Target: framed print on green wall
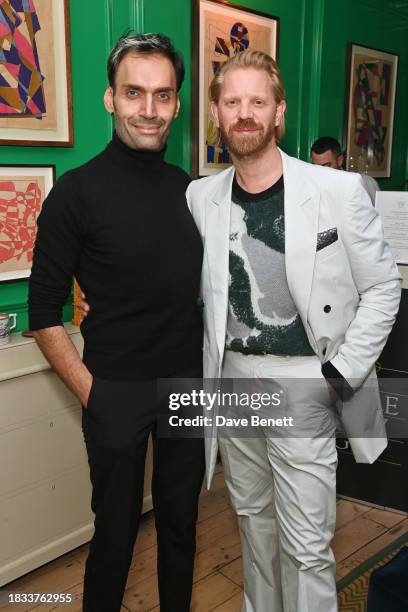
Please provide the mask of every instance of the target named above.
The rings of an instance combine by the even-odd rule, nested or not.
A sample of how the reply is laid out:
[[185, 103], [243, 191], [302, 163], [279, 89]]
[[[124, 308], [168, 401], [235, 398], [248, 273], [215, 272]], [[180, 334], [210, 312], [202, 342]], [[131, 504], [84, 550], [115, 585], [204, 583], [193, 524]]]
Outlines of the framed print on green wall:
[[3, 0], [0, 4], [0, 35], [1, 39], [0, 60], [0, 145], [47, 146], [59, 146], [68, 147], [73, 145], [72, 106], [69, 0]]
[[34, 245], [37, 233], [37, 220], [42, 208], [43, 203], [55, 181], [55, 166], [32, 165], [28, 166], [17, 165], [13, 166], [4, 165], [0, 167], [0, 281], [7, 281], [29, 277], [32, 263]]
[[192, 162], [192, 173], [194, 177], [215, 174], [229, 166], [231, 162], [227, 148], [218, 138], [218, 132], [211, 116], [208, 91], [212, 79], [222, 64], [235, 55], [246, 50], [256, 50], [265, 52], [277, 60], [279, 27], [279, 18], [253, 10], [247, 9], [237, 5], [216, 0], [192, 0]]
[[348, 88], [346, 134], [346, 169], [366, 173], [374, 177], [386, 178], [391, 176], [391, 165], [394, 115], [398, 63], [398, 55], [356, 44], [350, 42], [348, 49], [349, 83]]

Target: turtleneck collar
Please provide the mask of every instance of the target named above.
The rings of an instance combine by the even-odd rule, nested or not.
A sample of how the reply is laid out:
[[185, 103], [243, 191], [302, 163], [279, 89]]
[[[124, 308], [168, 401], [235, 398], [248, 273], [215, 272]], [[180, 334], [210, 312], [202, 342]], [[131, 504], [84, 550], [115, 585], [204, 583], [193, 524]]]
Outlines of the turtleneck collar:
[[108, 145], [106, 150], [119, 164], [123, 166], [125, 165], [132, 169], [136, 167], [142, 168], [146, 171], [151, 170], [156, 170], [163, 165], [166, 146], [160, 151], [139, 150], [128, 147], [119, 137], [115, 130], [111, 141]]

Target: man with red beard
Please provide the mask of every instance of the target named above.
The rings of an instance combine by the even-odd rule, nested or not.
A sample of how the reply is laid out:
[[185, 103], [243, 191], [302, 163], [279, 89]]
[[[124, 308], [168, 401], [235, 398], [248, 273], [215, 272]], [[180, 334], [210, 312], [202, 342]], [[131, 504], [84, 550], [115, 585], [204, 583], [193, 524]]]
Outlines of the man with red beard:
[[[374, 368], [394, 321], [400, 299], [400, 277], [389, 248], [383, 240], [381, 223], [358, 175], [310, 165], [284, 154], [277, 145], [284, 132], [285, 94], [279, 70], [274, 60], [262, 52], [248, 51], [234, 57], [221, 67], [210, 87], [211, 109], [222, 139], [228, 147], [234, 166], [218, 174], [189, 184], [187, 200], [204, 242], [202, 293], [204, 304], [204, 375], [215, 390], [220, 379], [231, 379], [234, 391], [250, 388], [258, 396], [281, 397], [280, 406], [263, 404], [260, 417], [293, 416], [294, 429], [275, 426], [265, 417], [263, 426], [246, 431], [221, 430], [213, 409], [213, 435], [206, 439], [207, 479], [210, 484], [219, 447], [232, 503], [237, 513], [241, 534], [244, 574], [244, 612], [332, 612], [337, 611], [334, 556], [330, 548], [335, 526], [337, 453], [335, 443], [336, 409], [340, 415], [357, 461], [372, 463], [387, 445]], [[237, 399], [236, 412], [243, 413]]]

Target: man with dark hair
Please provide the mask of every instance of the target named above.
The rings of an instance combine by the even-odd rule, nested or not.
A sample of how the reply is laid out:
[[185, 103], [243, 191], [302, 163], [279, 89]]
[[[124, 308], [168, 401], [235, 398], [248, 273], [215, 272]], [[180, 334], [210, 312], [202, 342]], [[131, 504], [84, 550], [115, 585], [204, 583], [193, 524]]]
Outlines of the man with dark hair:
[[331, 137], [319, 137], [313, 144], [311, 148], [311, 158], [314, 164], [333, 168], [334, 169], [341, 169], [343, 165], [344, 157], [340, 144], [337, 140]]
[[[334, 169], [343, 170], [344, 156], [340, 143], [335, 139], [331, 137], [320, 137], [312, 144], [310, 155], [313, 164], [332, 168]], [[362, 173], [361, 175], [364, 186], [370, 197], [373, 204], [375, 204], [376, 192], [380, 190], [380, 189], [376, 180], [368, 174]]]
[[[108, 65], [109, 83], [104, 96], [105, 108], [115, 116], [116, 131], [106, 149], [82, 166], [62, 175], [47, 198], [40, 216], [29, 291], [30, 326], [42, 351], [64, 382], [79, 399], [83, 407], [82, 424], [89, 458], [95, 528], [85, 572], [83, 608], [85, 612], [116, 612], [120, 609], [141, 515], [145, 458], [149, 434], [153, 437], [153, 477], [152, 490], [158, 545], [158, 572], [161, 612], [188, 612], [191, 598], [198, 498], [204, 471], [203, 439], [163, 438], [157, 432], [161, 407], [156, 394], [157, 378], [197, 378], [202, 374], [202, 325], [197, 305], [202, 257], [201, 239], [187, 207], [184, 194], [190, 179], [182, 169], [164, 162], [165, 145], [172, 121], [177, 117], [180, 103], [178, 93], [184, 78], [184, 65], [167, 37], [155, 33], [122, 37], [110, 54]], [[80, 327], [85, 341], [83, 362], [62, 326], [61, 309], [70, 292], [74, 275], [86, 294], [92, 311]]]
[[123, 58], [130, 52], [141, 54], [151, 55], [156, 52], [169, 60], [173, 66], [176, 78], [176, 85], [177, 93], [180, 89], [185, 77], [185, 70], [184, 63], [181, 57], [174, 48], [169, 38], [161, 34], [152, 34], [139, 34], [136, 36], [126, 34], [121, 37], [109, 56], [107, 64], [108, 81], [110, 86], [115, 90], [115, 78], [118, 67]]

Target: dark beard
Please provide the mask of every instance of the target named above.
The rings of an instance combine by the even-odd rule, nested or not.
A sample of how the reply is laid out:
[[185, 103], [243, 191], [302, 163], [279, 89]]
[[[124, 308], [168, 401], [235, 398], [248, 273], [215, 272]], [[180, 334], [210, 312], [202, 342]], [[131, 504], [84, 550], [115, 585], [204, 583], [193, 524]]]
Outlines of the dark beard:
[[[252, 119], [241, 119], [230, 127], [227, 133], [224, 127], [220, 124], [220, 131], [221, 137], [230, 152], [238, 158], [242, 158], [256, 156], [262, 152], [269, 144], [273, 138], [275, 129], [272, 123], [265, 132], [263, 128], [258, 126]], [[234, 130], [248, 128], [258, 129], [258, 130], [249, 136], [239, 136]]]

